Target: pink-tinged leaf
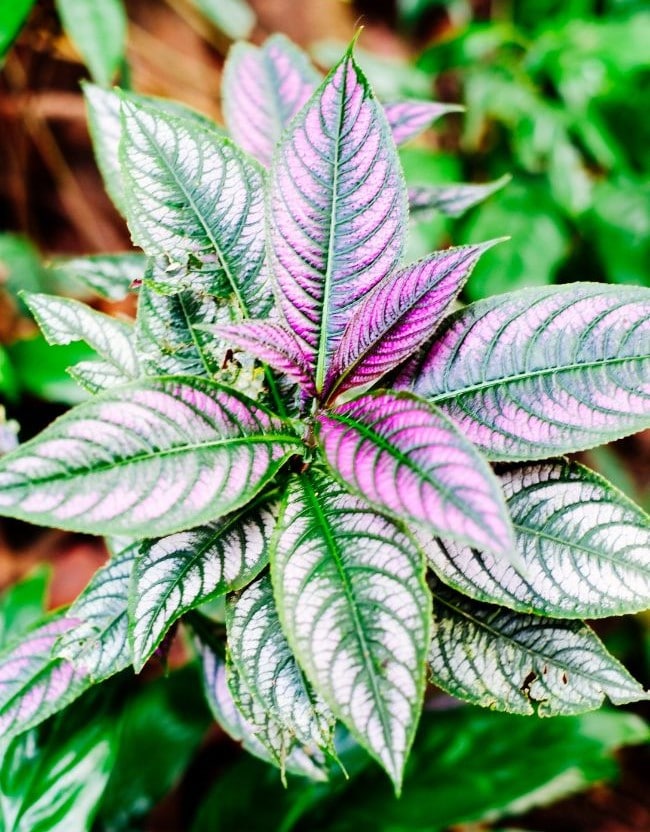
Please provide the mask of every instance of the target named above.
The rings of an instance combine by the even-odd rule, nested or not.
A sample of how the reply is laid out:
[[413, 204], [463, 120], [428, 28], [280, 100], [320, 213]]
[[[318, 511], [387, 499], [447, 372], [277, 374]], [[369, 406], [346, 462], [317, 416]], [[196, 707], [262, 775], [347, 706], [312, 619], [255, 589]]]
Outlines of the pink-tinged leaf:
[[215, 330], [220, 338], [230, 342], [240, 348], [247, 351], [276, 370], [285, 374], [302, 387], [307, 394], [313, 395], [315, 391], [312, 371], [299, 343], [290, 331], [280, 324], [264, 321], [246, 321], [235, 324], [218, 326]]
[[436, 333], [433, 342], [423, 355], [409, 363], [396, 382], [398, 387], [407, 388], [437, 404], [453, 420], [466, 436], [492, 459], [507, 460], [539, 459], [585, 449], [650, 427], [650, 289], [630, 286], [608, 287], [598, 284], [583, 283], [550, 288], [523, 290], [480, 301], [451, 316]]
[[391, 102], [384, 105], [386, 116], [396, 145], [401, 145], [416, 137], [440, 117], [449, 113], [461, 112], [465, 109], [460, 105], [426, 101], [406, 100], [404, 101]]
[[76, 699], [90, 684], [84, 671], [65, 659], [55, 658], [54, 647], [60, 637], [78, 625], [76, 619], [57, 618], [35, 629], [17, 645], [0, 655], [0, 735], [4, 741], [38, 724]]
[[426, 526], [437, 533], [483, 546], [493, 552], [515, 558], [514, 536], [499, 483], [482, 457], [439, 410], [417, 397], [381, 391], [366, 395], [319, 416], [319, 440], [330, 467], [349, 487], [379, 509]]
[[452, 217], [458, 217], [502, 188], [511, 180], [511, 176], [507, 174], [491, 182], [481, 184], [465, 183], [442, 185], [423, 185], [409, 188], [408, 195], [411, 219], [424, 219], [437, 212]]
[[285, 128], [311, 96], [321, 80], [305, 54], [282, 34], [274, 34], [259, 48], [247, 43], [237, 43], [231, 49], [224, 68], [222, 93], [224, 116], [227, 128], [235, 141], [265, 166], [270, 164], [274, 149]]
[[369, 294], [357, 308], [346, 328], [334, 359], [328, 386], [338, 393], [353, 387], [369, 384], [400, 364], [429, 339], [437, 327], [443, 314], [460, 291], [480, 255], [498, 240], [482, 244], [459, 247], [437, 252], [394, 275], [389, 276]]
[[405, 188], [395, 148], [383, 111], [349, 52], [293, 122], [275, 152], [268, 208], [271, 264], [278, 286], [280, 304], [290, 328], [300, 340], [307, 358], [316, 369], [316, 389], [321, 390], [332, 355], [357, 303], [397, 265], [401, 256], [407, 208]]

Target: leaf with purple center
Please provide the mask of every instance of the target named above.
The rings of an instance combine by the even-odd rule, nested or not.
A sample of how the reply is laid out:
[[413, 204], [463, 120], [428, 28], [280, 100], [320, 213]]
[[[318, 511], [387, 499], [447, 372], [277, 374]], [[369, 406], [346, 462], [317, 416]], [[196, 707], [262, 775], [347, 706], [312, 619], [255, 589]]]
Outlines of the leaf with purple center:
[[440, 117], [450, 113], [457, 113], [465, 110], [461, 105], [415, 100], [405, 100], [388, 103], [384, 105], [386, 116], [395, 142], [398, 146], [404, 144], [417, 136], [427, 128]]

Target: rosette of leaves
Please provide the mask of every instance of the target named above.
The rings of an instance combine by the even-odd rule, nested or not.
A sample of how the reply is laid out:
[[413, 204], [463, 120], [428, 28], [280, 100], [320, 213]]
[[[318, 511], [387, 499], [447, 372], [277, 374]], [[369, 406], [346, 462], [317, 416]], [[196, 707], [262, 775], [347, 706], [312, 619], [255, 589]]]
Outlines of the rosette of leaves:
[[[250, 151], [263, 141], [269, 169], [201, 117], [128, 94], [87, 89], [102, 167], [149, 266], [140, 281], [136, 323], [107, 318], [76, 302], [32, 294], [27, 301], [50, 342], [85, 339], [99, 356], [71, 372], [93, 395], [0, 461], [0, 509], [8, 516], [121, 539], [112, 557], [72, 607], [0, 656], [0, 726], [6, 736], [22, 731], [75, 698], [83, 689], [132, 664], [139, 671], [183, 617], [195, 631], [209, 699], [220, 724], [253, 753], [291, 772], [323, 779], [334, 756], [333, 729], [338, 721], [380, 762], [399, 789], [429, 679], [466, 701], [520, 714], [565, 715], [644, 698], [644, 691], [581, 620], [638, 611], [649, 604], [649, 518], [603, 478], [561, 456], [650, 427], [650, 291], [585, 283], [506, 294], [455, 310], [456, 299], [477, 259], [494, 241], [439, 251], [414, 264], [402, 265], [409, 206], [390, 121], [355, 62], [351, 48], [320, 86], [294, 49], [281, 49], [266, 113], [253, 108], [237, 126], [236, 90], [243, 109], [264, 75], [245, 74], [238, 58], [269, 62], [269, 53], [241, 46], [226, 74], [228, 129]], [[220, 595], [227, 599], [221, 631], [194, 609]], [[102, 143], [100, 125], [111, 126], [118, 141]]]

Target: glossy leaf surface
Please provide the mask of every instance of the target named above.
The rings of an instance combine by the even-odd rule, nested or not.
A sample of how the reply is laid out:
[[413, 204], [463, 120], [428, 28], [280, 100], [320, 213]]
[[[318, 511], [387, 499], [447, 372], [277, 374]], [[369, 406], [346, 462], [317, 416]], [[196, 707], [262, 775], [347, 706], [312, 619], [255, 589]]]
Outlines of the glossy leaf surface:
[[423, 580], [422, 557], [414, 541], [393, 524], [321, 474], [301, 475], [290, 484], [271, 556], [272, 577], [278, 610], [287, 639], [307, 677], [335, 713], [385, 769], [399, 789], [403, 767], [417, 725], [423, 692], [423, 663], [428, 637], [428, 594]]
[[470, 183], [443, 185], [438, 186], [430, 185], [413, 186], [409, 188], [408, 193], [410, 215], [412, 219], [422, 219], [433, 213], [438, 212], [450, 217], [458, 217], [474, 206], [480, 203], [505, 186], [512, 179], [508, 174], [494, 181], [483, 184], [474, 184]]
[[151, 536], [175, 532], [219, 517], [250, 501], [290, 455], [301, 451], [301, 442], [277, 419], [250, 400], [216, 384], [188, 377], [151, 379], [104, 393], [57, 420], [36, 438], [0, 460], [0, 508], [7, 515], [69, 529], [94, 533]]
[[434, 624], [429, 659], [433, 681], [448, 692], [474, 704], [515, 713], [549, 716], [574, 714], [599, 708], [607, 696], [615, 705], [646, 699], [643, 689], [607, 651], [592, 631], [581, 622], [560, 620], [522, 614], [474, 601], [440, 586], [434, 590]]
[[357, 302], [396, 266], [401, 255], [406, 214], [406, 192], [384, 114], [349, 52], [292, 124], [277, 148], [271, 175], [268, 215], [272, 269], [279, 288], [279, 299], [290, 329], [298, 336], [315, 371], [317, 389], [321, 390], [332, 355]]
[[141, 280], [145, 272], [147, 259], [140, 254], [130, 253], [92, 255], [66, 259], [57, 263], [57, 270], [75, 279], [95, 293], [110, 300], [123, 300], [132, 290], [132, 284], [136, 281]]
[[506, 294], [472, 304], [449, 318], [422, 357], [410, 364], [398, 382], [440, 406], [472, 442], [493, 459], [537, 459], [591, 447], [650, 426], [650, 290], [637, 287], [609, 288], [598, 284], [578, 284]]
[[501, 555], [513, 555], [514, 538], [499, 485], [488, 465], [445, 416], [425, 401], [409, 395], [381, 391], [355, 399], [319, 417], [319, 440], [330, 467], [348, 486], [380, 510], [386, 510], [400, 519], [407, 518], [432, 530], [484, 546]]

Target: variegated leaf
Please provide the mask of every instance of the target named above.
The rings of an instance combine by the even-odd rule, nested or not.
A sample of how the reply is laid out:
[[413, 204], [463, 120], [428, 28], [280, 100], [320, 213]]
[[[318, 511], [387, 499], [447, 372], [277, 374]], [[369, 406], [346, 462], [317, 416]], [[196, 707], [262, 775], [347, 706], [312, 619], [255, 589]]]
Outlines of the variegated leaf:
[[95, 684], [127, 668], [132, 663], [128, 643], [128, 595], [133, 566], [141, 543], [134, 543], [117, 555], [95, 574], [86, 588], [68, 610], [67, 616], [76, 620], [76, 625], [61, 635], [55, 647], [55, 653], [69, 662], [86, 676], [91, 683]]
[[430, 215], [438, 212], [451, 217], [458, 217], [502, 188], [513, 178], [507, 174], [498, 179], [484, 184], [465, 183], [444, 185], [426, 185], [409, 187], [408, 194], [411, 219], [424, 219]]
[[185, 613], [213, 597], [243, 587], [257, 575], [268, 562], [269, 541], [275, 527], [276, 513], [273, 506], [259, 506], [238, 512], [218, 522], [149, 542], [143, 542], [134, 570], [130, 594], [130, 637], [133, 653], [134, 666], [138, 672], [157, 647], [173, 623]]
[[481, 254], [498, 240], [482, 244], [452, 248], [435, 253], [394, 275], [390, 275], [375, 288], [357, 308], [345, 330], [334, 358], [327, 386], [338, 394], [350, 388], [370, 384], [399, 365], [431, 337], [446, 310], [460, 291]]
[[134, 333], [132, 324], [96, 311], [85, 304], [76, 300], [38, 293], [25, 294], [25, 300], [41, 329], [48, 343], [61, 345], [83, 340], [102, 357], [122, 374], [124, 381], [136, 378], [139, 373], [139, 362], [135, 347]]
[[527, 615], [477, 602], [441, 587], [434, 590], [434, 613], [433, 636], [429, 656], [433, 681], [448, 692], [473, 704], [514, 713], [548, 716], [576, 714], [599, 708], [607, 696], [615, 705], [646, 699], [643, 689], [616, 659], [609, 654], [590, 628], [581, 622], [560, 620]]
[[[331, 712], [306, 680], [293, 655], [281, 628], [269, 576], [263, 575], [247, 587], [238, 598], [230, 598], [226, 608], [229, 654], [238, 674], [260, 709], [264, 731], [268, 722], [275, 723], [279, 729], [277, 743], [272, 750], [281, 765], [295, 745], [327, 752], [332, 747], [334, 718]], [[258, 711], [254, 710], [247, 716], [255, 727]]]
[[278, 611], [286, 637], [308, 679], [358, 740], [384, 767], [399, 789], [404, 763], [412, 742], [421, 707], [424, 685], [423, 665], [428, 641], [430, 597], [423, 579], [423, 557], [412, 537], [318, 471], [296, 476], [290, 483], [271, 555], [271, 570]]
[[94, 395], [104, 390], [123, 385], [126, 381], [123, 373], [112, 364], [99, 360], [89, 360], [79, 362], [71, 367], [67, 368], [66, 372], [83, 388]]
[[220, 370], [226, 355], [226, 346], [213, 335], [197, 327], [201, 325], [215, 324], [219, 321], [230, 320], [231, 310], [225, 305], [218, 305], [213, 297], [185, 289], [170, 295], [158, 293], [145, 282], [140, 291], [136, 321], [136, 342], [144, 372], [149, 375], [166, 374], [174, 375], [180, 374], [212, 377]]
[[58, 618], [44, 624], [31, 632], [19, 643], [0, 654], [0, 736], [6, 741], [43, 721], [72, 702], [90, 686], [90, 681], [84, 671], [65, 659], [55, 658], [53, 648], [60, 636], [74, 628], [78, 622], [70, 618]]
[[6, 515], [61, 528], [101, 534], [144, 536], [164, 535], [211, 521], [246, 504], [268, 482], [287, 458], [302, 451], [302, 442], [266, 409], [228, 388], [201, 379], [182, 376], [147, 380], [103, 393], [62, 416], [32, 440], [0, 460], [0, 510]]
[[225, 122], [232, 138], [245, 150], [266, 166], [270, 164], [275, 146], [289, 123], [311, 96], [321, 79], [305, 54], [282, 34], [274, 34], [259, 48], [248, 43], [238, 42], [231, 48], [224, 69], [222, 95]]
[[315, 373], [316, 387], [320, 392], [335, 348], [357, 303], [397, 265], [401, 256], [406, 215], [406, 192], [396, 153], [381, 106], [376, 101], [365, 78], [349, 51], [288, 129], [276, 150], [271, 175], [268, 213], [272, 269], [279, 288], [279, 299], [290, 328], [299, 339]]
[[486, 462], [446, 417], [428, 403], [411, 395], [380, 391], [353, 400], [335, 409], [319, 415], [319, 440], [330, 467], [348, 486], [382, 511], [426, 525], [431, 530], [479, 545], [514, 559], [514, 536], [499, 484]]
[[224, 297], [233, 295], [242, 313], [262, 317], [267, 311], [271, 292], [264, 268], [264, 218], [262, 169], [230, 141], [192, 119], [170, 115], [161, 107], [134, 103], [126, 97], [122, 103], [122, 133], [120, 155], [127, 219], [134, 242], [150, 256], [167, 262], [175, 277], [177, 291], [185, 288], [200, 289]]
[[502, 559], [453, 542], [430, 539], [421, 541], [431, 565], [444, 581], [476, 599], [504, 605], [520, 611], [564, 618], [596, 618], [641, 611], [650, 606], [650, 518], [637, 506], [602, 478], [578, 464], [560, 461], [516, 467], [503, 473], [500, 478], [515, 529], [517, 544], [524, 566], [521, 575]]
[[420, 358], [411, 362], [396, 383], [435, 403], [454, 420], [460, 429], [493, 460], [538, 459], [584, 449], [650, 427], [650, 289], [630, 286], [609, 287], [586, 283], [517, 291], [480, 301], [451, 316], [437, 332], [432, 343]]
[[396, 145], [402, 145], [419, 135], [441, 116], [456, 112], [461, 112], [465, 109], [460, 105], [418, 100], [403, 100], [399, 101], [386, 103], [384, 107], [387, 119]]
[[142, 254], [126, 253], [90, 255], [57, 261], [56, 269], [78, 281], [95, 293], [105, 298], [116, 301], [124, 299], [133, 288], [133, 284], [142, 279], [146, 269], [146, 259]]
[[313, 395], [315, 391], [312, 371], [299, 343], [290, 331], [280, 324], [266, 321], [244, 321], [236, 324], [220, 326], [215, 330], [218, 336], [253, 355], [276, 370], [283, 373], [302, 387], [307, 394]]
[[[252, 725], [245, 719], [233, 697], [228, 686], [226, 664], [207, 644], [199, 641], [199, 650], [201, 658], [204, 686], [209, 705], [216, 720], [222, 729], [234, 740], [241, 743], [245, 750], [266, 762], [277, 765], [276, 761], [257, 736]], [[284, 762], [284, 770], [289, 773], [321, 781], [327, 780], [327, 774], [321, 765], [311, 757], [300, 747], [295, 746]], [[230, 673], [232, 679], [233, 670], [231, 666]]]

